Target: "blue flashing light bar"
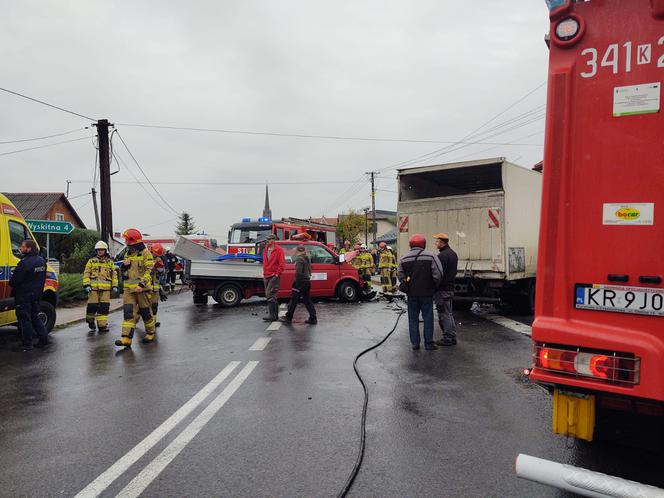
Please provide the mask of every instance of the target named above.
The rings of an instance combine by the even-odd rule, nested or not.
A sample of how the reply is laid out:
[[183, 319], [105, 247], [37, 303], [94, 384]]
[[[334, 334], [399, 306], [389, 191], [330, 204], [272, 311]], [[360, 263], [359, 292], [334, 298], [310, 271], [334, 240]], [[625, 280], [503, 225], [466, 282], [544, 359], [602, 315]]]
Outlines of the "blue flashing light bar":
[[552, 11], [564, 5], [567, 1], [568, 0], [545, 0], [547, 5], [550, 11], [551, 10]]
[[268, 217], [261, 217], [257, 220], [261, 223], [267, 223], [271, 222], [271, 219]]
[[241, 222], [243, 223], [247, 223], [251, 222], [251, 218], [242, 218]]

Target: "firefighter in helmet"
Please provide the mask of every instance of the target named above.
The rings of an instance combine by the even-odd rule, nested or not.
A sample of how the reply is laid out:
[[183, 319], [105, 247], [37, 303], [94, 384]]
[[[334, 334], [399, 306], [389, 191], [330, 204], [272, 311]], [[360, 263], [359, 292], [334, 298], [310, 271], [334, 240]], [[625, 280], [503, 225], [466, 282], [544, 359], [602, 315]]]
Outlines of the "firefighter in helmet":
[[371, 290], [371, 278], [374, 272], [374, 261], [373, 257], [370, 252], [368, 252], [366, 244], [361, 244], [359, 249], [360, 253], [357, 257], [359, 259], [360, 277], [367, 282], [367, 288]]
[[343, 245], [343, 248], [340, 249], [339, 254], [344, 254], [349, 252], [352, 250], [351, 247], [351, 242], [348, 240], [346, 240]]
[[96, 255], [87, 261], [83, 275], [83, 285], [88, 297], [86, 312], [86, 321], [91, 331], [95, 331], [98, 327], [99, 332], [108, 332], [108, 316], [110, 308], [111, 292], [118, 293], [118, 276], [116, 267], [108, 252], [108, 246], [105, 241], [100, 241], [95, 244]]
[[363, 267], [364, 263], [361, 257], [361, 245], [358, 243], [356, 243], [353, 248], [355, 255], [351, 261], [352, 266], [357, 269], [359, 277], [362, 279], [363, 275]]
[[166, 270], [166, 267], [164, 259], [164, 247], [159, 243], [155, 243], [150, 246], [150, 251], [154, 259], [154, 266], [152, 274], [152, 282], [151, 309], [155, 323], [155, 327], [159, 327], [160, 323], [157, 318], [159, 302], [167, 300], [167, 297], [165, 293], [162, 289], [160, 283]]
[[124, 280], [123, 305], [124, 319], [122, 325], [122, 338], [114, 342], [118, 346], [131, 347], [133, 332], [138, 320], [134, 318], [134, 306], [138, 306], [138, 312], [144, 323], [146, 334], [142, 342], [147, 343], [154, 341], [156, 331], [155, 326], [155, 320], [152, 314], [151, 307], [152, 277], [154, 262], [152, 255], [143, 243], [141, 233], [134, 228], [126, 230], [123, 234], [128, 250], [124, 257], [123, 266], [127, 278]]
[[393, 290], [393, 285], [391, 279], [391, 272], [393, 255], [389, 251], [385, 242], [380, 242], [379, 247], [379, 268], [382, 290], [384, 294], [392, 294]]
[[392, 247], [387, 245], [387, 251], [390, 257], [390, 280], [392, 287], [392, 291], [394, 291], [397, 285], [397, 279], [398, 263], [396, 255]]

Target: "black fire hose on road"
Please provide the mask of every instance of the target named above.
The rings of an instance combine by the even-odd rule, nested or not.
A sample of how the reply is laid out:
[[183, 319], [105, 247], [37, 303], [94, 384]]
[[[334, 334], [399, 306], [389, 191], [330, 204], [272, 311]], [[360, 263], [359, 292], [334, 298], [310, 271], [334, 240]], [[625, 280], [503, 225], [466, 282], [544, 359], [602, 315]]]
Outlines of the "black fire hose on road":
[[353, 368], [357, 377], [361, 384], [364, 392], [364, 399], [362, 411], [361, 424], [360, 445], [356, 461], [354, 466], [342, 489], [337, 496], [340, 498], [345, 498], [352, 487], [362, 465], [365, 451], [366, 431], [366, 420], [369, 396], [368, 389], [357, 367], [358, 360], [367, 353], [372, 351], [383, 345], [396, 330], [401, 318], [407, 311], [397, 304], [399, 311], [393, 327], [381, 341], [359, 353], [355, 358], [353, 364]]

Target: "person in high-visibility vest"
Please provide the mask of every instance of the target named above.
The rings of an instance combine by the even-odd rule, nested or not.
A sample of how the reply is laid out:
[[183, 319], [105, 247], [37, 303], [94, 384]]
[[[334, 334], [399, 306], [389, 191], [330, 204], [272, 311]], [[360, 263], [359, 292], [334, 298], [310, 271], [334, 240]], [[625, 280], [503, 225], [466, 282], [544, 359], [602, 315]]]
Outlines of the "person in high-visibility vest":
[[360, 247], [360, 253], [357, 257], [360, 261], [359, 265], [360, 273], [361, 278], [366, 281], [368, 290], [372, 287], [371, 282], [371, 278], [374, 272], [374, 261], [373, 257], [370, 252], [367, 251], [367, 247], [364, 243]]
[[346, 240], [344, 243], [343, 248], [340, 249], [339, 254], [344, 254], [349, 252], [352, 250], [350, 241]]
[[397, 285], [397, 279], [398, 263], [396, 255], [392, 247], [387, 245], [387, 250], [390, 256], [390, 281], [392, 286], [393, 292]]
[[162, 288], [160, 283], [166, 270], [166, 265], [163, 257], [164, 255], [164, 247], [159, 243], [155, 243], [149, 247], [154, 259], [154, 266], [152, 274], [151, 310], [155, 321], [155, 327], [160, 327], [160, 323], [158, 320], [157, 315], [160, 301], [164, 301], [168, 299]]
[[88, 297], [86, 312], [86, 321], [91, 331], [108, 332], [108, 316], [110, 308], [111, 292], [118, 294], [118, 276], [116, 267], [108, 252], [108, 246], [105, 241], [100, 241], [95, 244], [96, 255], [87, 261], [83, 275], [83, 285]]
[[392, 256], [391, 252], [387, 248], [387, 244], [384, 242], [380, 242], [379, 247], [379, 265], [380, 279], [383, 293], [390, 294], [393, 292], [393, 288], [391, 280]]
[[153, 256], [143, 243], [141, 233], [135, 229], [128, 229], [123, 234], [128, 250], [122, 263], [127, 276], [123, 283], [124, 290], [123, 295], [123, 305], [124, 319], [122, 325], [122, 334], [121, 339], [115, 341], [116, 346], [131, 347], [133, 335], [138, 319], [134, 317], [134, 306], [138, 306], [138, 313], [145, 325], [146, 335], [141, 342], [148, 343], [153, 341], [156, 333], [155, 322], [151, 309], [152, 275], [154, 264]]

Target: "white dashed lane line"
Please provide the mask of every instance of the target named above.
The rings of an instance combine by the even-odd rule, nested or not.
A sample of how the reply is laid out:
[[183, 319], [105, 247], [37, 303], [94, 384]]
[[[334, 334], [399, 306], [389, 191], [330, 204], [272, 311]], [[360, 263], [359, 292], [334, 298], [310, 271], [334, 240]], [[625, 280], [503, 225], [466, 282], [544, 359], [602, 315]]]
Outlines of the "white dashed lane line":
[[254, 343], [249, 349], [249, 351], [260, 351], [264, 350], [266, 346], [267, 346], [271, 339], [270, 337], [262, 337], [257, 339]]
[[532, 336], [531, 327], [527, 325], [500, 315], [493, 315], [489, 314], [482, 317], [497, 324], [514, 331], [528, 336]]
[[278, 321], [274, 321], [267, 327], [266, 331], [276, 331], [280, 329], [281, 328], [282, 322]]

